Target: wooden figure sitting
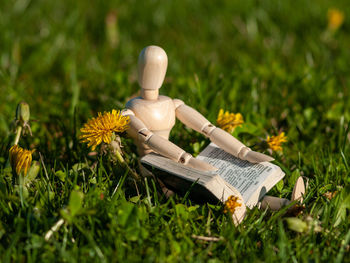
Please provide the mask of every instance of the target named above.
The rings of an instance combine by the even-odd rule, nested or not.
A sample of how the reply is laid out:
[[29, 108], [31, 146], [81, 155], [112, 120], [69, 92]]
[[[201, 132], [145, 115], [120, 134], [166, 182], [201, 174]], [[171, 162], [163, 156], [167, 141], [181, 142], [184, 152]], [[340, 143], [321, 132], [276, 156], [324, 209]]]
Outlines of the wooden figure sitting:
[[[161, 48], [157, 46], [148, 46], [141, 51], [138, 61], [138, 81], [141, 88], [141, 96], [134, 98], [127, 102], [123, 115], [130, 117], [130, 129], [126, 132], [134, 139], [141, 157], [149, 153], [153, 152], [189, 167], [203, 171], [214, 171], [218, 169], [213, 166], [196, 158], [168, 140], [170, 132], [174, 125], [177, 117], [182, 123], [209, 138], [215, 144], [228, 153], [240, 159], [253, 163], [270, 162], [273, 158], [264, 154], [253, 151], [227, 132], [215, 126], [193, 108], [188, 106], [182, 101], [178, 99], [172, 99], [166, 96], [159, 95], [159, 90], [163, 83], [167, 69], [168, 61], [166, 52]], [[275, 201], [273, 206], [276, 208]]]

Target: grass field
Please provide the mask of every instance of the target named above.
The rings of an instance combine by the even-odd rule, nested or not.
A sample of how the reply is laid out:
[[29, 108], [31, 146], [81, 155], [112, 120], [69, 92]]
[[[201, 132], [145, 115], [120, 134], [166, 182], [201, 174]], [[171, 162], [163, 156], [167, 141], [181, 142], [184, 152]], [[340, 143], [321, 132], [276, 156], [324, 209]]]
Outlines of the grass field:
[[[350, 97], [350, 6], [348, 1], [271, 1], [208, 1], [190, 0], [168, 1], [82, 1], [8, 0], [0, 3], [0, 262], [38, 262], [42, 261], [85, 262], [141, 261], [150, 262], [253, 262], [257, 261], [294, 262], [350, 262], [350, 149], [349, 145]], [[106, 156], [92, 156], [88, 147], [79, 141], [79, 130], [86, 121], [100, 112], [123, 108], [128, 99], [138, 92], [137, 75], [137, 57], [143, 47], [153, 44], [163, 47], [168, 54], [169, 66], [161, 94], [181, 99], [215, 123], [220, 108], [244, 115], [245, 122], [234, 134], [246, 144], [257, 150], [261, 141], [282, 131], [288, 136], [288, 142], [283, 145], [283, 152], [273, 152], [276, 162], [286, 173], [284, 181], [271, 190], [271, 195], [289, 198], [296, 178], [301, 174], [310, 180], [301, 215], [288, 215], [285, 209], [278, 212], [251, 209], [241, 225], [236, 228], [220, 204], [200, 205], [178, 196], [167, 199], [158, 189], [158, 184], [150, 179], [135, 182], [125, 167], [110, 162]], [[40, 173], [24, 193], [18, 189], [17, 181], [7, 163], [9, 150], [14, 137], [12, 123], [18, 103], [23, 100], [30, 104], [32, 137], [28, 135], [21, 137], [19, 145], [27, 149], [36, 149], [32, 159], [40, 162]], [[198, 153], [209, 141], [202, 136], [178, 123], [171, 133], [171, 140], [190, 153]], [[131, 140], [123, 136], [125, 158], [132, 169], [139, 173], [136, 150]], [[344, 15], [344, 23], [329, 22], [328, 13], [335, 8]], [[65, 222], [45, 241], [45, 234], [62, 218]], [[193, 235], [219, 238], [210, 242], [197, 239]], [[298, 218], [297, 226], [288, 224], [290, 216]], [[327, 198], [327, 194], [334, 193], [333, 198]]]

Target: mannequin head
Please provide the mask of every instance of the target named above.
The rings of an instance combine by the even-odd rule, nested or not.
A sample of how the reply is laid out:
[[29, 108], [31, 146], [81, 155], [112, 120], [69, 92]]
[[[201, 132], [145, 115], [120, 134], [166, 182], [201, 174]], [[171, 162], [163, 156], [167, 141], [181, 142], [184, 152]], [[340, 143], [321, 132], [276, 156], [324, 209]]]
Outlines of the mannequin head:
[[168, 61], [167, 56], [164, 50], [157, 46], [146, 46], [141, 52], [139, 56], [138, 63], [138, 81], [141, 89], [148, 90], [158, 90], [161, 86], [164, 80], [166, 72]]

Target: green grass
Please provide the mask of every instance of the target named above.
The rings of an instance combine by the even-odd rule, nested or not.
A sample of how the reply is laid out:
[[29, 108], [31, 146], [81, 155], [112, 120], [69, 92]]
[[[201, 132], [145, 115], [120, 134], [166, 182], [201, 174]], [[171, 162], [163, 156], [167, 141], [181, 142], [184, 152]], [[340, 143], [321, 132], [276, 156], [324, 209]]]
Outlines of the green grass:
[[[350, 7], [347, 1], [193, 1], [70, 1], [18, 0], [0, 2], [0, 258], [1, 262], [78, 261], [154, 261], [237, 262], [248, 261], [307, 262], [350, 261], [350, 233], [349, 229], [350, 187], [349, 171], [350, 71]], [[246, 124], [235, 135], [248, 145], [255, 145], [268, 136], [284, 130], [289, 138], [282, 153], [273, 153], [286, 175], [283, 183], [271, 190], [271, 195], [289, 198], [296, 178], [301, 174], [309, 179], [304, 214], [296, 216], [312, 228], [301, 233], [293, 231], [287, 223], [287, 211], [272, 212], [255, 209], [249, 211], [243, 223], [236, 228], [219, 204], [199, 205], [177, 196], [167, 199], [162, 195], [156, 182], [148, 178], [135, 183], [125, 168], [111, 163], [104, 157], [88, 157], [89, 149], [78, 141], [79, 129], [86, 120], [101, 111], [122, 109], [128, 99], [139, 90], [137, 82], [137, 57], [142, 48], [151, 44], [162, 46], [168, 54], [169, 64], [166, 80], [161, 90], [162, 94], [181, 99], [198, 110], [214, 124], [219, 108], [243, 114]], [[30, 104], [33, 136], [21, 137], [20, 146], [37, 150], [32, 159], [42, 162], [40, 172], [21, 204], [19, 192], [12, 183], [12, 175], [6, 163], [13, 135], [11, 126], [17, 103], [23, 99]], [[171, 140], [189, 152], [195, 153], [208, 142], [204, 137], [178, 123], [171, 134]], [[338, 8], [346, 14], [344, 24], [335, 32], [327, 31], [327, 12], [329, 8]], [[117, 13], [117, 46], [108, 37], [105, 19], [109, 12]], [[138, 172], [136, 149], [131, 140], [123, 139], [124, 149], [129, 165]], [[67, 221], [47, 242], [44, 238], [45, 234], [62, 217]], [[192, 235], [220, 237], [218, 242], [206, 242], [195, 239]], [[331, 201], [322, 195], [328, 191], [338, 191]], [[322, 231], [316, 231], [315, 224], [321, 227]]]

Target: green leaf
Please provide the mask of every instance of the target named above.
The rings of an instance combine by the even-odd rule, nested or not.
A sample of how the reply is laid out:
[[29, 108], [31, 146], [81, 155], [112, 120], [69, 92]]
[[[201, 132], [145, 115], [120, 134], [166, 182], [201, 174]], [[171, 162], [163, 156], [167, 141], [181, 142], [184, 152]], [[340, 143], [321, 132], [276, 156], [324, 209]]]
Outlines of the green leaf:
[[339, 120], [342, 115], [343, 117], [344, 111], [344, 107], [343, 103], [337, 102], [339, 103], [334, 103], [325, 114], [325, 117], [330, 120]]
[[57, 176], [62, 182], [66, 182], [65, 181], [67, 175], [66, 172], [62, 171], [63, 170], [59, 170], [55, 172], [55, 176]]
[[171, 242], [172, 247], [172, 251], [176, 253], [177, 254], [179, 254], [181, 251], [181, 247], [178, 242], [174, 241]]
[[61, 209], [60, 212], [60, 214], [66, 221], [71, 222], [72, 220], [72, 216], [67, 209]]
[[29, 185], [37, 176], [40, 170], [40, 163], [37, 161], [33, 161], [33, 162], [27, 174], [24, 178], [24, 183], [25, 185]]
[[232, 134], [235, 137], [242, 133], [247, 133], [253, 135], [257, 135], [261, 132], [259, 128], [255, 125], [251, 123], [243, 123], [242, 125], [235, 128]]
[[83, 199], [84, 199], [84, 195], [82, 192], [78, 191], [72, 191], [70, 196], [69, 203], [68, 208], [69, 206], [69, 210], [72, 216], [75, 216], [79, 211], [82, 207]]
[[283, 180], [280, 180], [276, 185], [276, 187], [279, 193], [281, 193], [283, 189], [284, 185], [284, 184]]
[[194, 205], [196, 206], [192, 206], [188, 207], [188, 211], [191, 212], [192, 212], [196, 211], [199, 207], [199, 205]]
[[97, 182], [97, 180], [95, 176], [90, 179], [89, 180], [90, 183], [92, 184], [96, 184]]
[[350, 209], [350, 193], [348, 193], [346, 197], [342, 202], [339, 207], [336, 217], [335, 224], [334, 222], [334, 227], [338, 226], [342, 221], [346, 220], [346, 210], [349, 209]]
[[140, 196], [138, 195], [133, 197], [132, 197], [128, 200], [133, 203], [137, 203], [140, 199]]
[[294, 170], [290, 176], [288, 178], [288, 182], [290, 186], [294, 186], [297, 180], [300, 176], [300, 171], [301, 170], [297, 169], [295, 170]]
[[192, 146], [192, 148], [193, 156], [197, 156], [199, 154], [206, 142], [205, 140], [201, 140], [203, 141], [193, 143]]
[[141, 233], [140, 234], [141, 229], [136, 227], [131, 227], [129, 228], [128, 228], [125, 234], [126, 239], [130, 240], [131, 241], [136, 241], [140, 239], [139, 237]]
[[290, 217], [285, 219], [287, 222], [289, 230], [290, 229], [296, 232], [302, 233], [307, 231], [308, 227], [307, 223], [302, 220], [298, 218], [292, 217]]
[[132, 216], [136, 216], [137, 212], [136, 208], [134, 211], [135, 206], [134, 204], [129, 202], [126, 202], [122, 204], [118, 210], [117, 215], [117, 219], [119, 224], [124, 227], [127, 224], [131, 225], [133, 220]]
[[70, 173], [74, 172], [76, 173], [81, 170], [88, 167], [86, 163], [77, 163], [73, 165], [71, 171], [70, 169]]
[[189, 216], [189, 212], [187, 210], [186, 206], [182, 204], [176, 204], [175, 208], [176, 212], [176, 213], [180, 218], [184, 220], [188, 220]]
[[147, 238], [149, 236], [149, 232], [144, 228], [140, 228], [140, 234], [143, 239]]

